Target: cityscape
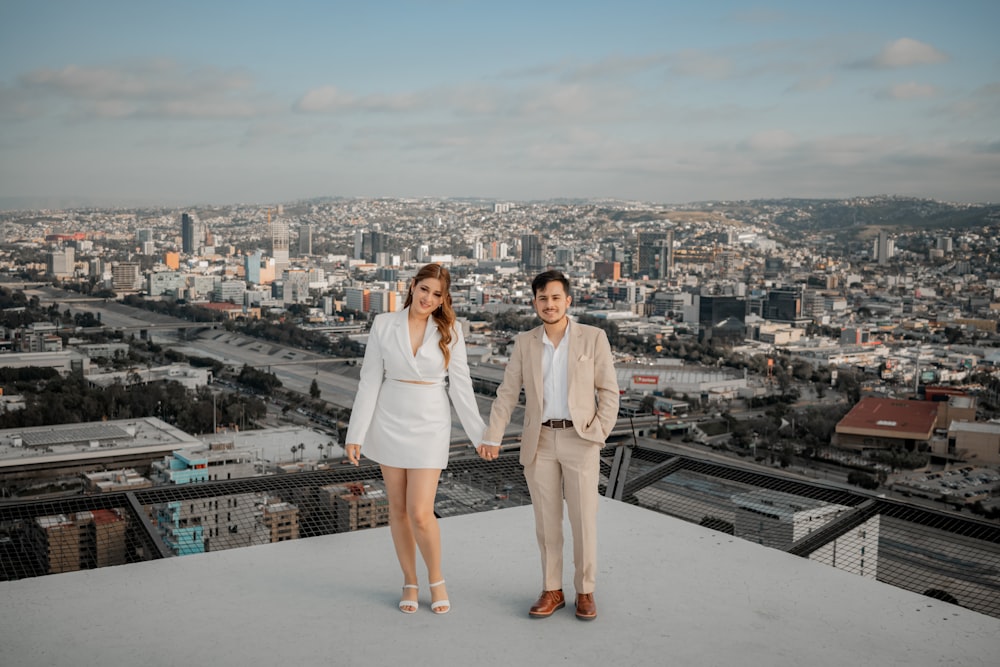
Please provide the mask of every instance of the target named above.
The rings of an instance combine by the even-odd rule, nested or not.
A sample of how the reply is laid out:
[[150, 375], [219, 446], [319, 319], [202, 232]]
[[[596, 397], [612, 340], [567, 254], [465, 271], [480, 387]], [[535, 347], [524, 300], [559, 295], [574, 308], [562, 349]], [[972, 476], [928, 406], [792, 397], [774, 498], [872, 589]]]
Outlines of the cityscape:
[[[996, 329], [1000, 284], [995, 261], [1000, 208], [885, 196], [842, 200], [707, 202], [674, 207], [622, 201], [488, 202], [474, 200], [322, 199], [284, 204], [179, 210], [12, 211], [0, 214], [5, 309], [3, 426], [0, 455], [7, 498], [49, 498], [337, 468], [368, 326], [374, 314], [401, 309], [409, 279], [424, 262], [444, 263], [454, 275], [453, 303], [462, 323], [482, 412], [486, 415], [514, 333], [534, 326], [529, 280], [545, 268], [560, 268], [574, 283], [572, 316], [604, 328], [613, 346], [623, 397], [617, 441], [642, 437], [760, 467], [890, 495], [945, 512], [963, 512], [1000, 524], [1000, 337]], [[229, 494], [225, 501], [263, 511], [229, 514], [230, 521], [183, 515], [177, 502], [150, 505], [151, 522], [173, 555], [182, 555], [386, 524], [384, 495], [373, 478], [323, 486], [325, 518], [300, 516], [302, 492]], [[39, 574], [93, 567], [94, 559], [56, 557], [51, 536], [12, 526], [6, 539]], [[761, 500], [727, 488], [733, 502], [725, 513], [670, 509], [670, 513], [747, 537], [737, 507]], [[522, 484], [516, 480], [478, 490], [491, 507], [515, 503]], [[113, 562], [126, 562], [125, 521], [102, 518], [121, 532]], [[473, 493], [465, 507], [453, 498], [438, 511], [468, 512], [484, 500]], [[471, 449], [455, 424], [452, 457], [467, 458]], [[754, 540], [790, 548], [796, 539], [757, 535]], [[635, 502], [663, 510], [663, 502], [639, 490]], [[836, 517], [839, 505], [821, 502], [812, 511]]]
[[[138, 8], [119, 1], [37, 3], [13, 0], [0, 7], [0, 586], [0, 651], [4, 664], [385, 664], [389, 663], [711, 665], [993, 665], [1000, 650], [1000, 226], [996, 5], [988, 2], [807, 5], [779, 0], [702, 5], [671, 2], [504, 3], [176, 3]], [[516, 406], [496, 460], [482, 460], [453, 411], [448, 460], [434, 498], [454, 614], [401, 617], [385, 480], [376, 461], [349, 462], [345, 443], [373, 319], [402, 309], [413, 277], [429, 262], [447, 267], [478, 410], [487, 419], [519, 333], [538, 327], [530, 281], [543, 270], [561, 270], [571, 282], [570, 319], [602, 329], [610, 342], [620, 394], [618, 418], [599, 454], [599, 633], [563, 614], [528, 622], [525, 602], [537, 593], [532, 501], [519, 459], [524, 405]]]

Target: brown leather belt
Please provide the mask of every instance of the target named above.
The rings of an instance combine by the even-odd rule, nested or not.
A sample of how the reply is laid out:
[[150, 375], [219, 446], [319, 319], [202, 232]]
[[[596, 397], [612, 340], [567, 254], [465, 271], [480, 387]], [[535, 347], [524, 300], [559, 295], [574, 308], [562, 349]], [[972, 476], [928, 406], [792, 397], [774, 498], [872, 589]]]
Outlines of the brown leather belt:
[[566, 419], [556, 419], [552, 420], [547, 420], [540, 425], [550, 428], [555, 429], [565, 429], [573, 427], [573, 421]]

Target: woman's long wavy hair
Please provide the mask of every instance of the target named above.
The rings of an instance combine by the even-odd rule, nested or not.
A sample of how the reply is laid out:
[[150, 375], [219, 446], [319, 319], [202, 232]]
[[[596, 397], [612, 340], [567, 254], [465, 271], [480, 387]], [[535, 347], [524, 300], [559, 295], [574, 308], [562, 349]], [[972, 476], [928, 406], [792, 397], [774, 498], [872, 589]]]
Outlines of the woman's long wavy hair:
[[452, 331], [456, 318], [452, 305], [452, 301], [450, 293], [450, 272], [441, 265], [432, 263], [424, 266], [419, 270], [410, 284], [403, 308], [410, 306], [413, 300], [413, 287], [428, 278], [437, 278], [442, 284], [442, 303], [432, 314], [440, 334], [439, 346], [443, 354], [446, 370], [450, 361], [450, 345], [453, 338]]

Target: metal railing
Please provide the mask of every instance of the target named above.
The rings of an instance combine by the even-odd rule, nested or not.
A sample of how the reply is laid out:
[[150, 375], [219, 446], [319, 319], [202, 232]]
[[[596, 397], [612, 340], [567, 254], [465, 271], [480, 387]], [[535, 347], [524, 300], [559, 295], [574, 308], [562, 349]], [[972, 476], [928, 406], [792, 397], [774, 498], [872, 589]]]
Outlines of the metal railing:
[[[600, 492], [607, 497], [698, 524], [874, 579], [1000, 618], [1000, 524], [798, 477], [748, 463], [709, 460], [642, 441], [631, 445], [610, 445], [602, 451]], [[338, 465], [331, 469], [44, 500], [0, 502], [0, 579], [7, 580], [323, 535], [387, 524], [387, 504], [378, 465]], [[443, 517], [531, 504], [516, 450], [507, 449], [496, 462], [483, 462], [471, 452], [455, 455], [441, 477], [435, 511]]]

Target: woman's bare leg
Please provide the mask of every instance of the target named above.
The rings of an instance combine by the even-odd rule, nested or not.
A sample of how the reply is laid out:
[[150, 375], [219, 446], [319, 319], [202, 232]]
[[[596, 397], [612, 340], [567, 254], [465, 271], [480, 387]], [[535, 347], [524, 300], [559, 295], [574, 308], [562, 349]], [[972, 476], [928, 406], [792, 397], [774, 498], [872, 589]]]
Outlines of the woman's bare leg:
[[[434, 503], [441, 471], [434, 469], [408, 469], [406, 473], [407, 480], [406, 484], [407, 510], [411, 526], [411, 534], [419, 547], [421, 555], [427, 567], [428, 583], [436, 583], [443, 580], [440, 531], [437, 519], [434, 513]], [[432, 602], [448, 598], [446, 587], [443, 585], [431, 588]]]
[[[390, 530], [397, 557], [404, 577], [404, 584], [418, 584], [416, 561], [416, 543], [408, 510], [408, 489], [407, 470], [405, 469], [382, 465], [381, 469], [386, 488], [389, 504]], [[415, 607], [419, 591], [413, 588], [403, 588], [401, 600], [413, 600]]]

